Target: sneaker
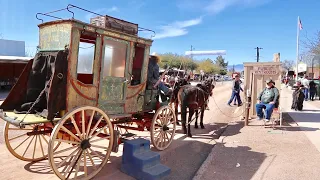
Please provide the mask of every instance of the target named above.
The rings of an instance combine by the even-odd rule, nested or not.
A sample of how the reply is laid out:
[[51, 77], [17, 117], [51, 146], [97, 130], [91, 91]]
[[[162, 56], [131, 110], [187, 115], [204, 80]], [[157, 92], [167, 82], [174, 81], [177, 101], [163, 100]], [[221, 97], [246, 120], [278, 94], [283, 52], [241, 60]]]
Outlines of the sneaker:
[[269, 122], [271, 120], [267, 119], [264, 119], [265, 122]]
[[231, 106], [231, 104], [229, 103], [226, 104], [229, 106]]
[[263, 119], [261, 117], [257, 117], [256, 120], [260, 120], [259, 121]]
[[242, 103], [237, 106], [239, 107], [243, 105], [243, 104]]
[[237, 105], [235, 102], [233, 105]]

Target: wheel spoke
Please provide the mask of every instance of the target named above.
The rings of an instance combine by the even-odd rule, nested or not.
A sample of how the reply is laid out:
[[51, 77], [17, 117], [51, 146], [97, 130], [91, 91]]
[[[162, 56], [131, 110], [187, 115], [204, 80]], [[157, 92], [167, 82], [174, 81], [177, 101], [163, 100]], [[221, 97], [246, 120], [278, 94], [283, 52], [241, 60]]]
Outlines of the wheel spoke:
[[10, 139], [8, 140], [10, 141], [21, 137], [27, 135], [27, 133], [20, 135]]
[[76, 131], [79, 135], [81, 139], [84, 139], [81, 132], [80, 131], [78, 126], [75, 120], [74, 120], [73, 116], [70, 116], [71, 121], [76, 130]]
[[35, 136], [33, 136], [30, 142], [25, 150], [23, 154], [24, 157], [31, 144], [32, 143]]
[[76, 169], [75, 173], [74, 178], [76, 178], [80, 167], [80, 160], [79, 162], [78, 160]]
[[16, 147], [13, 149], [15, 150], [19, 147], [31, 137], [32, 136], [29, 136]]
[[90, 135], [91, 137], [97, 127], [100, 123], [103, 118], [103, 116], [101, 116], [97, 122], [94, 127], [91, 131], [88, 137], [89, 139]]
[[98, 154], [90, 148], [89, 149], [91, 152], [102, 160], [105, 159], [103, 157]]
[[87, 177], [87, 164], [86, 151], [83, 151], [84, 161], [84, 169], [85, 177]]
[[39, 136], [39, 141], [41, 149], [42, 155], [45, 156], [44, 153], [43, 147], [41, 139], [41, 136]]
[[42, 138], [44, 139], [47, 144], [49, 144], [47, 140], [44, 135], [41, 134]]
[[93, 109], [92, 112], [88, 125], [86, 133], [86, 138], [88, 138], [89, 133], [92, 122], [95, 112]]
[[85, 125], [85, 113], [83, 109], [81, 112], [82, 119], [81, 117], [82, 124], [82, 128], [83, 140], [86, 136]]
[[35, 136], [35, 141], [33, 153], [33, 157], [32, 155], [33, 159], [34, 159], [36, 148], [36, 147], [38, 136]]
[[91, 147], [94, 147], [104, 149], [109, 149], [107, 147], [96, 145], [91, 144]]
[[61, 129], [67, 133], [75, 139], [80, 142], [81, 140], [77, 137], [70, 131], [63, 126], [61, 126]]
[[157, 146], [159, 146], [160, 140], [161, 139], [162, 141], [162, 135], [163, 137], [162, 132], [158, 135], [160, 135], [158, 139], [156, 140], [157, 142]]
[[94, 169], [96, 170], [97, 169], [92, 157], [88, 150], [87, 149], [85, 150], [88, 155], [89, 158], [92, 164]]
[[[70, 164], [66, 170], [65, 174], [64, 172], [64, 178], [67, 172], [68, 174], [69, 175], [65, 178], [69, 179], [68, 178], [72, 172], [73, 169], [76, 164], [74, 163], [77, 163], [82, 154], [82, 150], [79, 150], [76, 157], [78, 158], [73, 158], [73, 159], [71, 158], [70, 162], [69, 160]], [[74, 155], [73, 157], [75, 157]]]
[[73, 146], [59, 151], [54, 152], [54, 156], [55, 155], [68, 151], [71, 150], [75, 148], [79, 148], [77, 146]]
[[98, 139], [92, 140], [90, 142], [91, 144], [95, 142], [98, 142], [104, 140], [111, 140], [109, 138], [111, 137], [109, 136], [107, 137], [100, 138], [100, 136]]
[[80, 148], [77, 148], [77, 149], [73, 151], [70, 155], [60, 162], [57, 166], [57, 168], [60, 168], [63, 164], [64, 163], [68, 160], [73, 157], [75, 153], [79, 152]]
[[91, 139], [98, 135], [99, 134], [101, 134], [99, 133], [107, 127], [109, 126], [107, 125], [106, 125], [103, 127], [96, 133], [91, 137], [89, 138]]
[[73, 141], [60, 139], [55, 139], [57, 140], [55, 141], [62, 142], [70, 144], [75, 144], [79, 145], [81, 143], [79, 142]]

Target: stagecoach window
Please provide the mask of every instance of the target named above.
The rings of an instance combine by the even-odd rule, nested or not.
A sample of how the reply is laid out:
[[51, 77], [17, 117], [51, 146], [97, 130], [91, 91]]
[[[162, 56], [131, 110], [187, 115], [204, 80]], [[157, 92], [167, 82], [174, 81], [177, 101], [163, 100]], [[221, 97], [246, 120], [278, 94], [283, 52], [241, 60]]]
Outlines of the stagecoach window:
[[137, 85], [141, 83], [141, 77], [142, 69], [144, 58], [145, 49], [145, 45], [141, 44], [136, 44], [135, 49], [135, 53], [133, 61], [132, 72], [132, 78], [131, 85]]
[[95, 44], [84, 42], [80, 42], [79, 47], [78, 61], [77, 68], [77, 73], [84, 74], [93, 74], [94, 52], [95, 54]]
[[119, 77], [125, 77], [125, 69], [127, 48], [127, 44], [121, 42], [110, 40], [105, 40], [104, 43], [105, 43], [104, 58], [103, 76], [106, 77], [106, 76]]

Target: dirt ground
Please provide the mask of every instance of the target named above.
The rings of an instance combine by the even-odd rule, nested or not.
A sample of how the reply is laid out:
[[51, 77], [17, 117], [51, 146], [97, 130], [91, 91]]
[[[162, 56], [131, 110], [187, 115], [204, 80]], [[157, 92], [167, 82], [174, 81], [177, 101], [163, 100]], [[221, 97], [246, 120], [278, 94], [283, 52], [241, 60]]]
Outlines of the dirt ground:
[[[224, 130], [228, 122], [238, 119], [243, 111], [241, 107], [231, 107], [227, 106], [227, 102], [230, 97], [231, 91], [231, 82], [224, 82], [222, 83], [218, 83], [214, 90], [214, 94], [210, 101], [209, 106], [210, 110], [206, 111], [204, 118], [205, 129], [194, 129], [192, 124], [192, 130], [193, 137], [189, 138], [182, 134], [179, 125], [178, 127], [175, 139], [168, 149], [160, 152], [162, 163], [170, 167], [171, 169], [171, 174], [163, 179], [181, 180], [182, 179], [192, 179], [195, 174], [203, 162], [207, 157], [215, 143], [215, 139], [217, 139]], [[18, 179], [22, 177], [25, 179], [57, 179], [50, 168], [49, 164], [47, 160], [33, 163], [19, 160], [12, 156], [7, 149], [3, 141], [2, 132], [4, 122], [0, 121], [1, 134], [0, 147], [0, 157], [1, 161], [0, 172], [0, 176], [5, 179]], [[112, 153], [111, 156], [110, 161], [94, 179], [111, 179], [115, 180], [119, 179], [124, 180], [133, 178], [124, 174], [120, 171], [122, 150], [122, 145], [118, 153]], [[149, 138], [149, 131], [141, 132], [131, 131], [141, 137]]]

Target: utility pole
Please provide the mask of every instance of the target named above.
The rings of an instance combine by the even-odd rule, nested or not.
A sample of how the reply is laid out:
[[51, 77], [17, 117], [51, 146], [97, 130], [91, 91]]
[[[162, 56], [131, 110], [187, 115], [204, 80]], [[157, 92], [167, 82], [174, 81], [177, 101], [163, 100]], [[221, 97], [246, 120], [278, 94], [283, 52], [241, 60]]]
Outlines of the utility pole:
[[257, 50], [257, 62], [259, 62], [259, 56], [260, 58], [259, 54], [259, 50], [264, 48], [255, 47], [257, 48], [253, 48]]
[[234, 65], [234, 63], [233, 66], [233, 70], [232, 68], [234, 74], [235, 71]]

